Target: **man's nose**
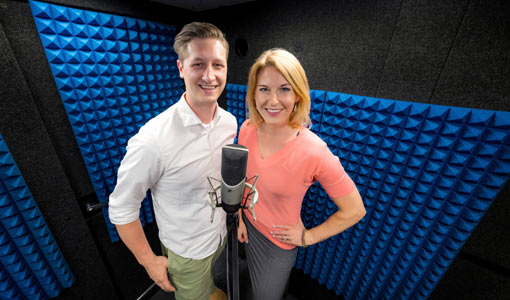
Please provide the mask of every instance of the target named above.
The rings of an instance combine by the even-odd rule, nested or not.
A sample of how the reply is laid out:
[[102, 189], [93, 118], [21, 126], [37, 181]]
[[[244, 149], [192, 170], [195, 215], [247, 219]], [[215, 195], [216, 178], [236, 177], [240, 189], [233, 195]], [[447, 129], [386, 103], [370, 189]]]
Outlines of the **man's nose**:
[[215, 77], [214, 76], [214, 71], [212, 66], [206, 66], [206, 67], [203, 73], [202, 79], [205, 81], [213, 81]]

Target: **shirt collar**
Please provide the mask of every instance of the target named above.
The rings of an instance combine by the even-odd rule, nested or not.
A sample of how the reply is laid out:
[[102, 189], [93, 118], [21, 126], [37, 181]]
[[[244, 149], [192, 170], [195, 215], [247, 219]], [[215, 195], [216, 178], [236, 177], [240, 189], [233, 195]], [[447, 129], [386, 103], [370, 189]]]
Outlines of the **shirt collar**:
[[[184, 127], [188, 127], [196, 125], [200, 125], [203, 127], [209, 127], [205, 124], [203, 124], [199, 118], [193, 111], [187, 102], [185, 98], [185, 94], [184, 92], [179, 101], [176, 103], [178, 112], [182, 119]], [[213, 124], [216, 124], [220, 119], [220, 108], [216, 102], [216, 111], [212, 121]]]

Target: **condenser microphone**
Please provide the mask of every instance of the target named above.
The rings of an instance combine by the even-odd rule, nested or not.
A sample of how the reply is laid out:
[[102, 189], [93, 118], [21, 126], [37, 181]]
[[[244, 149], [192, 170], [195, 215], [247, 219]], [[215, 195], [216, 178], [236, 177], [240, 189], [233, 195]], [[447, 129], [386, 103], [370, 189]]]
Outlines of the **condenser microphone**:
[[227, 213], [232, 214], [239, 210], [244, 194], [246, 177], [246, 173], [248, 157], [248, 149], [244, 146], [237, 144], [224, 145], [222, 149], [221, 174], [222, 179], [221, 182], [221, 193], [222, 207]]

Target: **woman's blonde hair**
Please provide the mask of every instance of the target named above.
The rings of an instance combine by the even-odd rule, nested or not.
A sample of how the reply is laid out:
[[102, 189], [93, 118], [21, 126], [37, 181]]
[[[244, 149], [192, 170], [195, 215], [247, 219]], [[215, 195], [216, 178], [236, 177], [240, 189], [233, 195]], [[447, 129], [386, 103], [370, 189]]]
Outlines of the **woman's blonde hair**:
[[311, 123], [309, 116], [310, 106], [309, 86], [305, 72], [302, 66], [296, 57], [285, 49], [275, 48], [263, 52], [257, 59], [250, 69], [248, 83], [248, 87], [246, 99], [249, 109], [249, 115], [250, 123], [254, 123], [259, 128], [264, 122], [264, 120], [256, 108], [255, 97], [257, 82], [257, 77], [260, 71], [266, 67], [271, 66], [277, 69], [289, 83], [298, 97], [295, 108], [290, 115], [289, 120], [289, 126], [293, 128], [310, 127]]

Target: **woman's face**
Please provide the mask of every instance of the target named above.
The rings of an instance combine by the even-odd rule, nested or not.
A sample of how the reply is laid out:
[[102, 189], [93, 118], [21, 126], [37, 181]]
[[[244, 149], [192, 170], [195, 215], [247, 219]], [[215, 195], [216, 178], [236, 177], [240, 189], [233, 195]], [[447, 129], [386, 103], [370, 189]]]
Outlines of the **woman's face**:
[[295, 103], [299, 100], [295, 92], [292, 87], [279, 71], [275, 68], [271, 66], [267, 66], [260, 70], [257, 76], [257, 83], [255, 91], [255, 103], [258, 111], [264, 120], [265, 124], [271, 126], [287, 126], [289, 122], [289, 118], [294, 108]]

